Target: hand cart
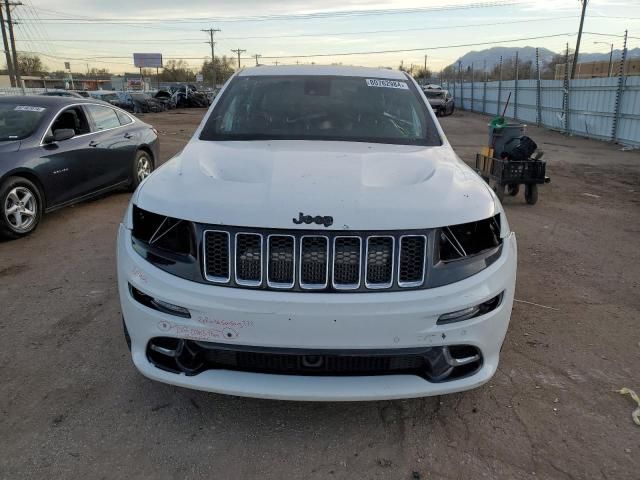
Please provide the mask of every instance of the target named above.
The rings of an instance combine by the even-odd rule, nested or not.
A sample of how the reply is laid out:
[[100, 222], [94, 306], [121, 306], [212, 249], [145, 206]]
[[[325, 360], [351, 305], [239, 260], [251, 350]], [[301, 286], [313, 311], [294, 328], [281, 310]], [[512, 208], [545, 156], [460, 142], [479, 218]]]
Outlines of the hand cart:
[[526, 202], [532, 206], [538, 201], [538, 185], [550, 182], [550, 178], [546, 176], [546, 162], [540, 160], [543, 152], [537, 152], [537, 158], [530, 159], [525, 161], [517, 161], [495, 158], [481, 154], [476, 154], [476, 164], [475, 169], [484, 180], [492, 186], [501, 202], [503, 200], [506, 188], [509, 195], [516, 196], [519, 192], [519, 186], [523, 183]]

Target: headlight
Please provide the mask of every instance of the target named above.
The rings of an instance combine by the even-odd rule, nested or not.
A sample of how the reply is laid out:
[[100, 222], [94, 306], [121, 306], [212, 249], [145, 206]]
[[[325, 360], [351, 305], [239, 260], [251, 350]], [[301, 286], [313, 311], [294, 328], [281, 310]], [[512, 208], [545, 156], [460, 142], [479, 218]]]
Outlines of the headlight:
[[498, 215], [484, 220], [462, 224], [449, 226], [441, 228], [438, 235], [439, 251], [439, 259], [443, 262], [448, 262], [465, 258], [480, 254], [487, 251], [493, 250], [501, 244], [500, 227], [500, 216]]
[[501, 216], [499, 214], [492, 217], [474, 222], [443, 227], [435, 230], [434, 259], [429, 276], [429, 287], [436, 287], [450, 284], [464, 279], [482, 271], [496, 261], [502, 253], [502, 239], [500, 235], [500, 223]]
[[196, 257], [196, 251], [194, 226], [191, 222], [162, 215], [143, 210], [133, 204], [132, 211], [132, 221], [133, 227], [132, 236], [139, 246], [158, 256], [162, 257], [164, 253]]

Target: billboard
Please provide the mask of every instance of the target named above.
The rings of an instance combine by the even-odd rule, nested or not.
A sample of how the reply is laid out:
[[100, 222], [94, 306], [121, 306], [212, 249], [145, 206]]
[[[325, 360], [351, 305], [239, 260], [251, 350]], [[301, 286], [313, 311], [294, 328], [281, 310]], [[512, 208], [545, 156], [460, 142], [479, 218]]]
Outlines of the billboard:
[[162, 53], [134, 53], [133, 56], [134, 61], [134, 65], [139, 68], [162, 68]]

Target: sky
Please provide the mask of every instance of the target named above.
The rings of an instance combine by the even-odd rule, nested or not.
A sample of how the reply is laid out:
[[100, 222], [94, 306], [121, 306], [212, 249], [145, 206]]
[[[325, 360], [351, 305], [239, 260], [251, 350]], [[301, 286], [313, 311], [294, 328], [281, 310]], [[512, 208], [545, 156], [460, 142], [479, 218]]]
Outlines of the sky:
[[[199, 69], [203, 59], [212, 57], [207, 35], [202, 29], [215, 28], [216, 55], [235, 56], [231, 49], [243, 49], [242, 66], [255, 65], [254, 55], [261, 54], [260, 63], [341, 63], [351, 65], [396, 67], [400, 64], [423, 66], [426, 54], [428, 68], [438, 71], [467, 52], [498, 46], [538, 46], [561, 52], [568, 41], [572, 49], [575, 45], [581, 7], [579, 0], [461, 0], [393, 0], [285, 0], [273, 1], [239, 0], [114, 0], [90, 3], [78, 0], [22, 0], [23, 4], [14, 8], [17, 49], [23, 52], [38, 52], [49, 70], [60, 70], [68, 60], [75, 72], [90, 68], [108, 68], [112, 73], [135, 72], [132, 57], [133, 52], [163, 53], [163, 59], [185, 59], [193, 69]], [[608, 52], [610, 43], [621, 49], [624, 30], [629, 29], [629, 48], [640, 47], [640, 0], [589, 0], [581, 50], [585, 52]]]

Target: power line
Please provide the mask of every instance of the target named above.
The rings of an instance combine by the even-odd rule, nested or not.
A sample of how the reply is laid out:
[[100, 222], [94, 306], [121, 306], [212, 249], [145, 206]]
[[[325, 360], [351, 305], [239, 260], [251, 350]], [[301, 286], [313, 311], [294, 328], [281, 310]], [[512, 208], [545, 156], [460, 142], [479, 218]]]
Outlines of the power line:
[[446, 11], [475, 9], [530, 4], [531, 0], [507, 0], [503, 1], [491, 1], [454, 5], [445, 5], [434, 7], [422, 7], [386, 9], [352, 10], [333, 10], [320, 12], [293, 14], [279, 14], [248, 16], [211, 17], [193, 17], [162, 19], [153, 17], [130, 20], [123, 20], [119, 18], [95, 18], [70, 14], [58, 11], [57, 14], [66, 15], [66, 17], [53, 17], [43, 18], [43, 22], [50, 23], [63, 23], [69, 21], [83, 20], [88, 23], [133, 24], [158, 23], [204, 23], [270, 21], [285, 21], [315, 19], [336, 17], [334, 18], [408, 14], [413, 14]]
[[[264, 55], [260, 58], [274, 60], [272, 59], [290, 58], [288, 59], [340, 56], [365, 55], [412, 52], [417, 51], [427, 51], [454, 48], [482, 46], [551, 38], [566, 37], [570, 37], [577, 34], [574, 32], [545, 35], [524, 37], [482, 42], [448, 45], [438, 45], [424, 46], [417, 48], [388, 50], [349, 52], [319, 53], [313, 54], [289, 55], [282, 55], [272, 56]], [[97, 61], [101, 59], [127, 59], [131, 57], [115, 56], [98, 56], [94, 57], [68, 58], [72, 60]], [[164, 59], [187, 60], [202, 60], [203, 57], [168, 56]], [[243, 53], [247, 51], [234, 48], [233, 52], [238, 54], [238, 50]], [[242, 60], [251, 60], [255, 57], [241, 57]], [[35, 53], [41, 54], [40, 52], [28, 52]]]
[[[589, 32], [583, 32], [583, 34], [584, 34], [609, 37], [621, 38], [625, 38], [625, 35], [621, 35], [605, 33]], [[633, 39], [640, 39], [640, 37], [628, 36], [626, 36], [626, 38]]]
[[564, 33], [540, 36], [527, 37], [504, 40], [493, 41], [474, 43], [450, 45], [432, 46], [426, 46], [418, 48], [390, 50], [357, 52], [335, 53], [328, 53], [304, 55], [296, 55], [262, 56], [266, 59], [285, 58], [303, 58], [322, 57], [339, 56], [362, 55], [397, 53], [431, 50], [436, 50], [452, 48], [468, 47], [488, 45], [507, 43], [522, 41], [542, 39], [577, 35], [571, 31], [570, 33]]
[[[218, 40], [239, 40], [293, 38], [356, 35], [407, 32], [412, 31], [448, 30], [458, 28], [470, 28], [486, 26], [519, 24], [520, 23], [533, 23], [566, 19], [572, 19], [579, 18], [579, 15], [570, 15], [572, 16], [549, 17], [534, 19], [516, 20], [510, 21], [468, 24], [397, 29], [360, 31], [338, 32], [331, 32], [304, 34], [274, 35], [233, 37], [219, 37]], [[162, 39], [132, 39], [128, 40], [122, 39], [91, 39], [92, 42], [103, 43], [130, 43], [133, 41], [140, 43], [164, 42], [174, 44], [197, 44], [201, 43], [201, 39], [178, 39], [176, 40], [164, 38]], [[55, 39], [51, 42], [73, 42], [84, 41], [87, 39]]]

